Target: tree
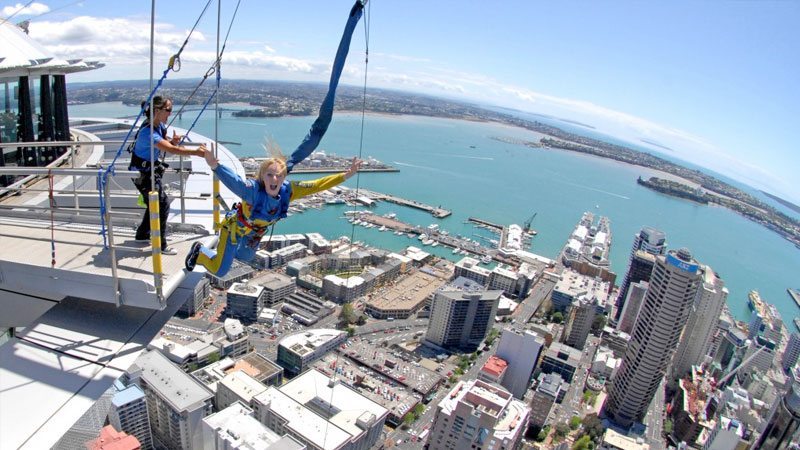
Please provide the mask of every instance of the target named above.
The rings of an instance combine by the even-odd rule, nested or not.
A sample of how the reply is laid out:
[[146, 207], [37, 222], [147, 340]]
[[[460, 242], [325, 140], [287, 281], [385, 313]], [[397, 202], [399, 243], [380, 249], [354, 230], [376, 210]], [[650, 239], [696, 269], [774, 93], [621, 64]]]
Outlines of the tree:
[[596, 315], [592, 323], [591, 328], [592, 332], [598, 332], [602, 330], [605, 326], [607, 322], [607, 319], [605, 315], [601, 314], [597, 315]]
[[562, 438], [566, 436], [570, 431], [570, 429], [568, 425], [564, 423], [558, 423], [555, 427], [555, 433], [558, 438]]
[[577, 416], [572, 416], [569, 423], [569, 428], [574, 431], [578, 429], [581, 424], [581, 418]]
[[358, 325], [362, 325], [366, 324], [367, 321], [365, 316], [363, 315], [359, 315], [357, 320], [356, 323]]
[[403, 423], [404, 427], [408, 428], [416, 419], [416, 417], [413, 412], [414, 411], [409, 411], [403, 418]]
[[563, 322], [563, 315], [559, 310], [552, 315], [552, 322], [555, 323], [559, 324]]
[[585, 434], [579, 438], [572, 446], [572, 450], [590, 450], [591, 440], [589, 436]]
[[343, 304], [340, 314], [340, 321], [345, 324], [348, 325], [355, 323], [357, 319], [354, 308], [350, 302]]
[[425, 408], [421, 403], [417, 403], [417, 404], [413, 409], [414, 414], [417, 416], [421, 416], [424, 412]]
[[348, 337], [350, 337], [354, 336], [356, 330], [354, 329], [356, 328], [351, 325], [346, 327], [346, 331], [348, 335]]
[[587, 415], [583, 419], [582, 424], [585, 432], [590, 435], [592, 439], [596, 439], [600, 437], [604, 433], [604, 429], [603, 425], [601, 421], [596, 414], [592, 413]]

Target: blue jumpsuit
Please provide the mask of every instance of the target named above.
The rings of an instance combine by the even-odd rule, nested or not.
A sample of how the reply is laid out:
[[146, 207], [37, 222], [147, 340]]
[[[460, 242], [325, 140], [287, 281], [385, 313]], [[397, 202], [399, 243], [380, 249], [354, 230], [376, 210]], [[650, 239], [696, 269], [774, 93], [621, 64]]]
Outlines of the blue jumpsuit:
[[[327, 189], [344, 182], [344, 174], [337, 174], [311, 181], [295, 182], [284, 181], [277, 199], [269, 196], [262, 185], [255, 180], [243, 180], [230, 169], [220, 164], [215, 171], [221, 182], [242, 199], [241, 205], [230, 213], [223, 223], [217, 251], [201, 247], [196, 263], [204, 266], [210, 272], [217, 276], [224, 276], [231, 266], [234, 256], [243, 261], [250, 261], [254, 258], [257, 247], [267, 227], [284, 217], [289, 201]], [[353, 32], [363, 12], [363, 4], [357, 0], [351, 11], [338, 47], [331, 74], [328, 91], [320, 107], [320, 111], [309, 132], [286, 162], [287, 172], [313, 152], [318, 146], [332, 119], [336, 90], [347, 56]]]

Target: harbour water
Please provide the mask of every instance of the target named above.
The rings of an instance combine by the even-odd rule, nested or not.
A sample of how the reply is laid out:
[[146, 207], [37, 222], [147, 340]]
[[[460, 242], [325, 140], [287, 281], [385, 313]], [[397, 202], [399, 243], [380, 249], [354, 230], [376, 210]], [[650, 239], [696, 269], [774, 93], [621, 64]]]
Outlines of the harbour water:
[[[356, 155], [371, 156], [400, 169], [398, 173], [366, 173], [347, 181], [346, 185], [391, 194], [451, 210], [453, 215], [439, 220], [424, 212], [384, 202], [373, 209], [376, 214], [396, 213], [398, 220], [423, 226], [437, 222], [442, 230], [468, 237], [476, 234], [493, 239], [490, 233], [465, 222], [470, 215], [498, 224], [522, 223], [538, 213], [530, 226], [539, 233], [532, 241], [531, 251], [554, 259], [584, 211], [610, 217], [613, 236], [611, 255], [612, 267], [620, 279], [624, 275], [634, 234], [645, 224], [666, 231], [669, 248], [688, 247], [699, 261], [709, 265], [723, 278], [730, 292], [728, 303], [736, 319], [748, 320], [747, 293], [757, 289], [765, 301], [776, 305], [786, 324], [798, 315], [796, 307], [786, 293], [786, 288], [796, 286], [800, 265], [800, 252], [795, 246], [767, 229], [726, 209], [698, 204], [656, 193], [636, 184], [637, 176], [651, 176], [651, 170], [590, 156], [563, 151], [531, 148], [492, 139], [496, 137], [531, 140], [539, 138], [534, 132], [500, 125], [423, 117], [368, 115], [365, 120], [363, 146], [360, 146], [361, 115], [337, 113], [319, 149], [343, 156]], [[309, 129], [313, 117], [272, 118], [234, 118], [226, 113], [219, 122], [219, 140], [242, 143], [226, 145], [239, 156], [263, 156], [262, 144], [267, 136], [273, 138], [287, 154], [292, 151]], [[320, 232], [327, 237], [346, 235], [376, 246], [398, 251], [408, 245], [422, 246], [417, 239], [352, 225], [343, 217], [348, 205], [328, 205], [320, 210], [310, 210], [285, 219], [276, 226], [275, 233]], [[135, 115], [138, 109], [115, 103], [70, 106], [70, 117], [117, 117]], [[196, 131], [209, 136], [214, 136], [213, 113], [199, 119]], [[461, 257], [445, 247], [426, 247], [426, 251], [454, 260]], [[186, 115], [174, 125], [187, 128], [194, 118]], [[316, 177], [296, 174], [296, 180]]]

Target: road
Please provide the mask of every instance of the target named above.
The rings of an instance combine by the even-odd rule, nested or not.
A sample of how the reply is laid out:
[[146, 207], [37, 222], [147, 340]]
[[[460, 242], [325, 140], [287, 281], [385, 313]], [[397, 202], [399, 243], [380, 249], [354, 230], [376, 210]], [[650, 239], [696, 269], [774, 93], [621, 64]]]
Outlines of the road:
[[593, 361], [600, 339], [590, 334], [588, 338], [582, 354], [580, 363], [570, 384], [567, 392], [561, 404], [555, 405], [546, 422], [553, 426], [558, 423], [569, 423], [570, 417], [575, 416], [583, 417], [586, 411], [581, 404], [583, 393], [583, 388]]

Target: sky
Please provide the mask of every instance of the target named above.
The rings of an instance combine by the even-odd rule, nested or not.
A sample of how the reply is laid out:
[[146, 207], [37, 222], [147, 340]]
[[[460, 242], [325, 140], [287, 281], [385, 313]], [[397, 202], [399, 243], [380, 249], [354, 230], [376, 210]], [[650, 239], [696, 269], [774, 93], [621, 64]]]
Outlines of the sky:
[[[371, 87], [404, 90], [551, 115], [590, 124], [600, 131], [646, 146], [642, 139], [670, 148], [653, 150], [702, 166], [800, 205], [800, 150], [795, 139], [800, 127], [800, 1], [691, 1], [657, 2], [625, 1], [603, 2], [575, 1], [541, 2], [509, 0], [501, 2], [390, 0], [370, 0], [362, 23], [355, 32], [342, 84], [361, 86]], [[271, 80], [326, 81], [352, 0], [298, 0], [294, 1], [242, 0], [228, 39], [222, 65], [223, 78]], [[16, 22], [31, 19], [30, 35], [60, 57], [102, 61], [104, 69], [70, 76], [68, 82], [149, 78], [151, 3], [142, 1], [66, 0], [13, 3], [0, 1], [0, 15]], [[170, 55], [177, 52], [207, 1], [163, 0], [155, 4], [154, 73], [159, 78]], [[223, 40], [237, 3], [233, 0], [212, 1], [182, 55], [182, 70], [169, 78], [199, 78], [209, 69], [216, 53], [218, 8]]]

